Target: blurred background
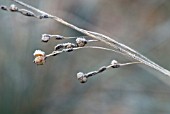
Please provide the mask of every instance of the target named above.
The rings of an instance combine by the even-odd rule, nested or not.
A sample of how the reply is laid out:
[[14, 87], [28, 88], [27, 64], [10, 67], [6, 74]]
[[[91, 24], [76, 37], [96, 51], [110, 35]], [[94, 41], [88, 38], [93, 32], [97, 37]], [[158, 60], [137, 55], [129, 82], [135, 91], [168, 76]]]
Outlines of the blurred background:
[[[87, 83], [81, 85], [76, 78], [76, 73], [81, 71], [84, 72], [88, 72], [99, 68], [104, 65], [108, 65], [113, 58], [121, 62], [127, 62], [131, 60], [119, 54], [98, 50], [93, 50], [89, 49], [85, 50], [80, 50], [70, 53], [65, 53], [58, 56], [49, 58], [44, 66], [37, 66], [32, 62], [34, 58], [33, 53], [36, 49], [40, 49], [48, 53], [52, 52], [54, 45], [64, 42], [52, 40], [47, 43], [41, 43], [41, 34], [47, 33], [50, 34], [59, 34], [65, 36], [80, 36], [81, 34], [52, 20], [40, 20], [23, 16], [21, 14], [6, 12], [1, 10], [0, 13], [0, 96], [0, 114], [81, 114], [165, 114], [170, 114], [170, 78], [144, 65], [133, 65], [124, 67], [117, 69], [111, 69], [95, 76], [89, 79]], [[160, 65], [167, 69], [170, 69], [170, 63], [169, 59], [170, 53], [169, 48], [170, 50], [170, 1], [168, 0], [23, 0], [23, 1], [54, 15], [58, 16], [71, 23], [79, 27], [104, 34], [114, 38], [118, 41], [125, 44], [138, 51]], [[0, 4], [9, 6], [14, 3], [9, 0], [1, 0]], [[17, 7], [24, 8], [18, 5], [17, 5]]]

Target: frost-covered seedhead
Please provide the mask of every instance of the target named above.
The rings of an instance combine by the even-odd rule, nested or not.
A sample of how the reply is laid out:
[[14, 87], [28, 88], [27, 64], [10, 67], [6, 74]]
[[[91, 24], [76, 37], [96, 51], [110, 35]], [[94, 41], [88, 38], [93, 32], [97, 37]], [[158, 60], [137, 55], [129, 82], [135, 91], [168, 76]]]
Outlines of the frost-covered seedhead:
[[14, 4], [10, 5], [10, 9], [9, 7], [10, 11], [16, 12], [14, 11], [18, 11], [18, 7], [17, 7], [16, 7]]
[[42, 36], [41, 40], [44, 42], [48, 42], [50, 39], [51, 38], [49, 34], [42, 34]]
[[43, 65], [45, 62], [45, 52], [44, 52], [40, 50], [36, 50], [33, 55], [35, 56], [34, 63], [38, 65]]
[[77, 37], [76, 42], [79, 47], [83, 47], [87, 44], [87, 40], [84, 38], [78, 38]]
[[78, 74], [77, 72], [77, 78], [80, 82], [81, 83], [86, 83], [87, 82], [87, 78], [83, 72], [79, 72]]

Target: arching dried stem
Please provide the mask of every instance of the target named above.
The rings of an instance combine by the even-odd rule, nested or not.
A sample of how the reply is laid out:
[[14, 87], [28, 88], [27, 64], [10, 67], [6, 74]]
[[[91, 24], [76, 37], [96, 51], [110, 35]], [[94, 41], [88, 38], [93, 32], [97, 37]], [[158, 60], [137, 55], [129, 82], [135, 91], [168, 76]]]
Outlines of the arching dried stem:
[[168, 76], [170, 76], [170, 71], [169, 71], [162, 67], [150, 60], [146, 57], [136, 51], [125, 45], [114, 40], [114, 39], [102, 34], [86, 30], [80, 28], [72, 24], [71, 24], [56, 16], [54, 16], [43, 11], [29, 5], [22, 2], [18, 0], [11, 0], [13, 1], [32, 10], [37, 12], [41, 14], [40, 19], [47, 18], [49, 18], [59, 22], [60, 23], [73, 29], [86, 35], [102, 42], [112, 47], [117, 51], [120, 52], [126, 56], [130, 57], [145, 64], [145, 65], [150, 66], [150, 67], [155, 69], [155, 70], [159, 71], [164, 74]]

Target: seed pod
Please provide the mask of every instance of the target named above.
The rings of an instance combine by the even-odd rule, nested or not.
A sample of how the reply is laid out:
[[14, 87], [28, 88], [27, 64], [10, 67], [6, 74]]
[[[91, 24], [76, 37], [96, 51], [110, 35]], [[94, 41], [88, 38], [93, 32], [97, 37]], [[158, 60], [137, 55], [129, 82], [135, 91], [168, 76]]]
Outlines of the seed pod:
[[76, 41], [78, 47], [83, 47], [87, 44], [87, 40], [84, 38], [77, 38]]
[[11, 5], [10, 6], [9, 10], [13, 12], [19, 11], [18, 10], [18, 8], [13, 4]]
[[119, 68], [120, 66], [120, 65], [116, 60], [112, 60], [111, 64], [112, 66], [110, 67], [115, 68]]
[[111, 63], [111, 65], [114, 65], [118, 63], [116, 60], [112, 60]]
[[38, 65], [43, 65], [45, 62], [45, 57], [43, 56], [37, 56], [36, 58], [35, 56], [34, 63]]
[[98, 71], [98, 73], [100, 73], [106, 70], [107, 69], [106, 66], [101, 67]]
[[93, 71], [88, 73], [87, 72], [86, 77], [90, 77], [95, 75], [99, 72], [97, 71]]
[[34, 63], [38, 65], [43, 65], [45, 62], [45, 52], [44, 52], [40, 50], [36, 50], [33, 55], [35, 56]]
[[87, 81], [87, 77], [84, 76], [86, 75], [82, 72], [78, 72], [80, 73], [77, 73], [77, 78], [80, 82], [81, 83], [86, 83]]
[[55, 51], [60, 49], [63, 48], [63, 44], [57, 44], [54, 48]]
[[6, 6], [2, 5], [0, 7], [2, 10], [8, 10], [8, 8]]
[[13, 4], [12, 3], [9, 9], [10, 11], [14, 12], [18, 11], [18, 7], [17, 7]]
[[43, 41], [41, 42], [48, 42], [50, 39], [51, 38], [49, 34], [42, 34], [41, 40]]
[[64, 37], [60, 35], [56, 35], [54, 36], [56, 40], [60, 40], [64, 39]]
[[69, 48], [73, 48], [77, 46], [76, 45], [72, 43], [68, 42], [69, 43], [63, 43], [63, 47], [67, 49]]
[[35, 14], [32, 12], [28, 10], [24, 9], [19, 9], [19, 12], [24, 15], [27, 16], [31, 17], [35, 17]]
[[40, 14], [39, 19], [43, 19], [48, 18], [50, 17], [47, 15], [43, 15], [45, 14], [41, 15]]

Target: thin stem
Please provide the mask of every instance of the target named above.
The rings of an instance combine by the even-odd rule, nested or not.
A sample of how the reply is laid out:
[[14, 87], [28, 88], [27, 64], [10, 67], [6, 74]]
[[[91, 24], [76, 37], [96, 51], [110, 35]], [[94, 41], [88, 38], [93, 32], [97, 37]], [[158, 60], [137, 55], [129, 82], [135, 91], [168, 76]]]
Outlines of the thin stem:
[[97, 70], [86, 73], [83, 73], [85, 77], [87, 77], [88, 78], [100, 73], [101, 73], [107, 70], [107, 69], [114, 68], [118, 68], [122, 66], [133, 65], [134, 64], [138, 64], [142, 62], [129, 62], [127, 63], [121, 63], [111, 64], [107, 66], [103, 66], [101, 67]]
[[123, 63], [119, 65], [121, 66], [125, 66], [135, 64], [140, 64], [142, 62], [131, 62], [127, 63]]
[[[90, 37], [88, 36], [77, 36], [69, 37], [58, 35], [54, 35], [48, 34], [50, 38], [55, 38], [59, 36], [63, 38], [64, 39], [74, 39], [81, 38]], [[87, 40], [87, 42], [97, 42], [99, 40]]]
[[84, 47], [78, 47], [67, 49], [60, 50], [54, 51], [51, 53], [46, 55], [45, 57], [46, 59], [51, 56], [55, 56], [60, 54], [64, 52], [69, 52], [81, 49], [98, 49], [103, 50], [110, 51], [122, 54], [122, 53], [112, 49], [102, 47], [96, 46], [86, 46]]

